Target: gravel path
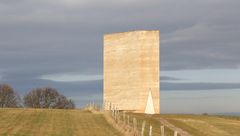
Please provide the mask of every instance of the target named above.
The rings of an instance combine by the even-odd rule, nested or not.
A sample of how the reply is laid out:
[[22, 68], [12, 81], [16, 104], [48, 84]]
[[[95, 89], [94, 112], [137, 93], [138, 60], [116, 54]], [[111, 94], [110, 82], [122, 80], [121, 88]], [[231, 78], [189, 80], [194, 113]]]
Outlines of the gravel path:
[[191, 135], [187, 132], [183, 130], [182, 129], [177, 127], [170, 123], [165, 119], [162, 119], [161, 117], [160, 121], [163, 125], [171, 129], [172, 130], [177, 131], [179, 135], [180, 134], [182, 136], [193, 136]]

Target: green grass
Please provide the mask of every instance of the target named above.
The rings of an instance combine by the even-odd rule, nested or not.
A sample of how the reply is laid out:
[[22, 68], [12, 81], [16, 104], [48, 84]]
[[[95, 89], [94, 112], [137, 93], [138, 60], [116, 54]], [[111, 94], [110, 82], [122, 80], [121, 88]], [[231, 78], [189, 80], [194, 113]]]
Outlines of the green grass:
[[[161, 124], [159, 123], [159, 119], [161, 118], [165, 119], [172, 124], [186, 131], [190, 134], [194, 136], [240, 136], [240, 117], [226, 116], [216, 116], [192, 115], [183, 115], [179, 114], [173, 115], [165, 115], [163, 114], [159, 115], [147, 116], [143, 114], [132, 114], [132, 116], [134, 116], [138, 118], [141, 118], [141, 120], [146, 120], [149, 124], [153, 124], [153, 130], [155, 134], [155, 135], [159, 135], [160, 131], [159, 127]], [[171, 131], [167, 129], [167, 135], [172, 135]]]
[[86, 111], [74, 110], [64, 110], [30, 109], [0, 109], [0, 136], [121, 136], [121, 134], [110, 125], [106, 121], [102, 114], [94, 114]]
[[[0, 136], [123, 136], [109, 124], [107, 122], [102, 114], [96, 114], [85, 111], [77, 110], [61, 110], [39, 109], [0, 109]], [[240, 136], [240, 117], [230, 116], [215, 116], [207, 115], [209, 116], [199, 115], [183, 115], [179, 114], [173, 115], [165, 114], [149, 116], [150, 115], [128, 113], [130, 116], [130, 121], [131, 123], [134, 116], [138, 122], [138, 129], [141, 130], [143, 120], [146, 120], [145, 135], [148, 135], [149, 131], [149, 126], [152, 125], [153, 127], [153, 136], [160, 135], [160, 128], [161, 124], [159, 120], [161, 118], [165, 119], [172, 124], [186, 131], [194, 136]], [[165, 127], [165, 132], [166, 136], [173, 136], [173, 131]]]

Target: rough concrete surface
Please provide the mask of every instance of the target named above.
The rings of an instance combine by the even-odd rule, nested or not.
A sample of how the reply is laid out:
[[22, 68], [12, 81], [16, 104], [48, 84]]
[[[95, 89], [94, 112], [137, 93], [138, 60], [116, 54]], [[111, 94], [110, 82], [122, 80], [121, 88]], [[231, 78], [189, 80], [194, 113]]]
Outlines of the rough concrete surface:
[[159, 31], [132, 31], [134, 32], [129, 32], [110, 34], [104, 35], [104, 102], [110, 102], [121, 110], [126, 110], [138, 112], [144, 112], [146, 107], [149, 91], [151, 91], [155, 113], [160, 113], [160, 88], [159, 84], [160, 70], [160, 53], [160, 38]]

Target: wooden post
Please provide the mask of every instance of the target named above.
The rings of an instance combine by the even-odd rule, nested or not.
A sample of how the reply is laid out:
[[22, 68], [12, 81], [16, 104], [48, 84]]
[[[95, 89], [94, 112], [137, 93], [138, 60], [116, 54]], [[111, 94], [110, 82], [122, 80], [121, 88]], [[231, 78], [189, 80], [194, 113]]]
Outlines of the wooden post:
[[135, 131], [136, 129], [136, 118], [133, 118], [133, 127]]
[[115, 120], [115, 106], [116, 105], [112, 104], [113, 116]]
[[119, 114], [119, 119], [118, 119], [120, 123], [121, 119], [121, 115], [120, 110], [118, 114]]
[[118, 124], [118, 109], [116, 107], [116, 121]]
[[142, 124], [141, 136], [144, 136], [145, 122], [145, 119]]
[[111, 103], [110, 101], [109, 106], [109, 111], [111, 111], [112, 110]]
[[117, 116], [119, 116], [119, 109], [117, 107], [116, 110]]
[[161, 136], [164, 136], [164, 126], [161, 126]]
[[137, 133], [137, 122], [136, 118], [133, 118], [133, 125], [134, 135], [138, 134]]
[[124, 125], [126, 123], [125, 116], [125, 112], [123, 112], [123, 119]]
[[117, 121], [117, 109], [115, 105], [115, 121]]
[[152, 136], [152, 126], [150, 124], [149, 136]]
[[178, 134], [178, 132], [176, 130], [174, 133], [174, 136], [177, 136]]
[[128, 120], [127, 123], [129, 127], [130, 124], [130, 118], [128, 114], [127, 118], [128, 116]]
[[109, 109], [109, 105], [108, 101], [105, 101], [105, 110], [108, 111]]
[[121, 113], [122, 114], [119, 110], [119, 121], [121, 121], [121, 117], [122, 119], [121, 115], [122, 117]]
[[111, 103], [107, 101], [107, 105], [106, 109], [110, 111], [110, 107], [112, 107], [110, 105]]
[[115, 111], [113, 103], [112, 105], [112, 109], [113, 117], [115, 117]]
[[104, 106], [104, 110], [106, 110], [107, 112], [108, 108], [108, 101], [105, 101]]
[[116, 105], [114, 110], [115, 112], [115, 120], [117, 123], [117, 110]]
[[113, 118], [114, 116], [114, 111], [115, 110], [111, 109], [112, 115]]
[[110, 102], [109, 106], [109, 110], [112, 110], [113, 108], [113, 103]]
[[120, 121], [120, 117], [119, 110], [117, 110], [117, 120], [118, 124]]

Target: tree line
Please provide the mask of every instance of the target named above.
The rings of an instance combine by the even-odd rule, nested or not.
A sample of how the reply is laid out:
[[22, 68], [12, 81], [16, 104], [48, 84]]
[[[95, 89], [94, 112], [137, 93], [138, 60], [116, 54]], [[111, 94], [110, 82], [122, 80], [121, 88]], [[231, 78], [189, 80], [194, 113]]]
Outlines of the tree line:
[[75, 107], [75, 105], [73, 101], [65, 96], [59, 93], [56, 89], [48, 87], [41, 88], [37, 88], [32, 90], [25, 95], [21, 100], [21, 98], [18, 94], [10, 85], [6, 84], [0, 84], [0, 108], [17, 108], [21, 107], [38, 108], [42, 108], [61, 109], [74, 109]]

